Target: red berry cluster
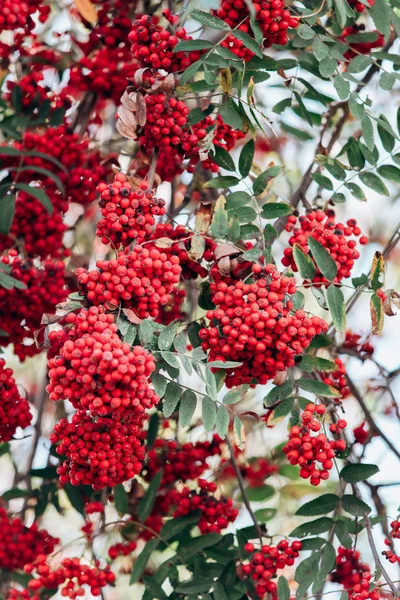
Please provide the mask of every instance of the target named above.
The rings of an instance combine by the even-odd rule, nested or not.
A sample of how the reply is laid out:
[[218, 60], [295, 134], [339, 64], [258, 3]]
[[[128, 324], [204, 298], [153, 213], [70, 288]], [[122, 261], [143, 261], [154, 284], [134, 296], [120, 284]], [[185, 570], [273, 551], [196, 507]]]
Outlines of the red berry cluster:
[[156, 367], [153, 356], [141, 346], [132, 347], [123, 342], [118, 335], [114, 317], [111, 313], [106, 314], [104, 307], [93, 307], [89, 309], [82, 309], [79, 314], [69, 313], [66, 318], [67, 323], [74, 326], [65, 333], [66, 339], [60, 349], [60, 354], [49, 360], [49, 376], [50, 382], [47, 388], [50, 399], [54, 401], [67, 399], [71, 401], [75, 408], [89, 410], [93, 416], [117, 416], [142, 425], [147, 410], [157, 404], [159, 399], [149, 385], [149, 377]]
[[[382, 47], [384, 46], [385, 42], [383, 34], [376, 30], [370, 33], [376, 33], [376, 40], [368, 42], [353, 42], [349, 44], [349, 49], [344, 53], [345, 59], [350, 60], [360, 54], [369, 54], [372, 49]], [[352, 35], [356, 35], [363, 32], [366, 27], [363, 25], [354, 25], [345, 28], [339, 38], [339, 40], [346, 42], [347, 37]]]
[[[346, 449], [346, 443], [343, 439], [333, 440], [328, 440], [325, 434], [319, 433], [321, 428], [321, 424], [317, 417], [324, 415], [326, 411], [325, 406], [321, 404], [317, 405], [311, 403], [306, 406], [301, 418], [301, 425], [296, 425], [291, 428], [289, 435], [289, 440], [283, 449], [291, 465], [300, 465], [300, 476], [305, 479], [310, 478], [310, 483], [315, 486], [319, 485], [321, 480], [327, 480], [329, 477], [329, 472], [334, 465], [333, 460], [337, 453]], [[341, 419], [337, 423], [330, 426], [331, 433], [338, 434], [340, 429], [344, 429], [347, 425], [346, 421]], [[312, 432], [318, 434], [313, 437]], [[318, 462], [322, 467], [321, 469], [317, 464]]]
[[[89, 139], [80, 139], [78, 134], [69, 132], [66, 126], [45, 129], [45, 132], [39, 132], [25, 131], [21, 142], [14, 142], [13, 147], [23, 152], [30, 151], [43, 153], [51, 157], [50, 161], [40, 156], [24, 156], [24, 166], [33, 168], [17, 174], [19, 179], [27, 182], [38, 181], [45, 185], [46, 191], [56, 189], [53, 179], [45, 174], [39, 173], [36, 168], [45, 169], [55, 174], [65, 186], [65, 199], [69, 202], [75, 202], [83, 205], [87, 205], [96, 199], [96, 188], [100, 181], [104, 181], [109, 173], [109, 168], [102, 164], [101, 158], [98, 152], [89, 150]], [[7, 156], [3, 158], [5, 166], [17, 166], [21, 157]], [[58, 160], [67, 171], [63, 170], [51, 160], [51, 158]]]
[[360, 553], [352, 549], [347, 549], [341, 546], [337, 550], [336, 565], [336, 570], [331, 573], [331, 581], [341, 584], [348, 594], [351, 600], [379, 600], [380, 594], [378, 590], [369, 590], [372, 577], [369, 566], [360, 562]]
[[202, 265], [200, 261], [204, 261], [208, 263], [216, 259], [214, 252], [216, 245], [212, 238], [204, 237], [204, 253], [199, 261], [192, 258], [191, 246], [194, 236], [193, 232], [181, 225], [174, 226], [170, 223], [158, 223], [151, 238], [155, 240], [165, 237], [175, 242], [170, 247], [165, 249], [164, 252], [169, 255], [178, 257], [180, 265], [182, 269], [182, 279], [195, 279], [198, 277], [203, 278], [207, 277], [209, 270]]
[[37, 12], [39, 13], [38, 17], [40, 22], [45, 22], [50, 12], [50, 6], [46, 5], [40, 0], [1, 0], [0, 5], [0, 33], [4, 30], [10, 30], [14, 31], [18, 29], [24, 29], [27, 35], [35, 26], [35, 22], [32, 17]]
[[30, 410], [28, 401], [20, 396], [17, 386], [13, 377], [13, 370], [5, 367], [5, 363], [4, 359], [0, 359], [0, 442], [7, 442], [12, 439], [18, 427], [25, 428], [31, 423], [32, 417]]
[[[264, 482], [266, 478], [274, 474], [278, 471], [278, 466], [269, 462], [267, 459], [261, 457], [257, 457], [243, 464], [239, 464], [239, 466], [242, 476], [248, 483], [249, 487], [260, 487]], [[226, 461], [223, 466], [222, 474], [222, 478], [228, 477], [232, 477], [236, 478], [236, 473], [231, 461]]]
[[167, 72], [176, 72], [184, 70], [199, 59], [202, 53], [201, 51], [183, 52], [174, 52], [175, 46], [180, 42], [192, 39], [183, 27], [179, 28], [173, 33], [165, 29], [160, 26], [158, 16], [143, 15], [133, 23], [133, 28], [129, 34], [128, 39], [132, 43], [131, 50], [135, 59], [139, 62], [142, 67], [149, 67], [155, 69], [161, 69]]
[[0, 259], [0, 268], [9, 269], [8, 274], [20, 282], [27, 288], [14, 287], [10, 289], [0, 288], [0, 328], [7, 333], [9, 337], [0, 337], [0, 345], [8, 345], [11, 341], [14, 346], [14, 352], [22, 361], [28, 356], [33, 356], [41, 351], [33, 342], [29, 345], [25, 343], [27, 339], [34, 339], [36, 331], [40, 328], [43, 313], [54, 313], [56, 305], [64, 301], [68, 294], [65, 284], [65, 264], [61, 261], [53, 262], [49, 260], [44, 261], [40, 266], [36, 266], [32, 260], [22, 260], [15, 250], [10, 250], [8, 254]]
[[0, 527], [1, 531], [0, 542], [0, 568], [8, 571], [19, 570], [23, 568], [25, 564], [32, 562], [38, 554], [45, 555], [51, 554], [59, 540], [53, 537], [44, 529], [40, 530], [35, 523], [28, 527], [25, 526], [22, 520], [18, 518], [10, 519], [5, 509], [0, 507]]
[[353, 436], [354, 434], [355, 443], [361, 443], [359, 444], [365, 445], [369, 442], [373, 434], [372, 435], [370, 431], [365, 429], [365, 427], [366, 423], [364, 422], [358, 426], [353, 429]]
[[[400, 520], [396, 519], [391, 522], [391, 530], [389, 534], [391, 538], [386, 538], [384, 541], [385, 545], [390, 547], [393, 546], [393, 539], [400, 539]], [[397, 562], [400, 563], [400, 556], [395, 553], [393, 549], [382, 552], [386, 559], [393, 564]]]
[[96, 265], [98, 270], [88, 271], [82, 268], [76, 270], [81, 295], [85, 296], [90, 303], [96, 305], [108, 303], [114, 306], [122, 306], [134, 310], [139, 318], [145, 318], [150, 316], [154, 318], [158, 316], [160, 306], [169, 304], [170, 295], [174, 287], [179, 281], [181, 269], [178, 256], [169, 256], [154, 246], [149, 244], [145, 246], [136, 246], [131, 253], [120, 252], [117, 258], [109, 261], [98, 261]]
[[218, 437], [211, 442], [207, 441], [194, 443], [190, 442], [179, 445], [176, 441], [172, 440], [156, 439], [154, 446], [147, 454], [145, 469], [146, 471], [145, 478], [151, 482], [158, 470], [163, 467], [163, 472], [162, 485], [173, 484], [178, 481], [185, 482], [189, 480], [194, 480], [201, 476], [209, 466], [207, 461], [210, 457], [221, 454], [221, 445]]
[[88, 502], [84, 507], [85, 514], [104, 513], [104, 506], [102, 502], [98, 501], [91, 501], [93, 502]]
[[[285, 3], [281, 0], [261, 0], [261, 2], [253, 2], [253, 6], [256, 20], [260, 28], [264, 38], [263, 47], [267, 48], [275, 44], [285, 46], [288, 42], [287, 30], [298, 27], [298, 19], [292, 17], [289, 10], [285, 9]], [[237, 28], [242, 31], [253, 36], [250, 24], [250, 19], [249, 10], [245, 0], [223, 0], [219, 9], [215, 13], [219, 18], [223, 20], [232, 28]], [[254, 55], [252, 51], [245, 47], [245, 45], [233, 35], [228, 35], [221, 45], [229, 49], [235, 54], [248, 62]]]
[[55, 425], [54, 432], [50, 437], [50, 441], [57, 446], [57, 453], [67, 459], [56, 469], [59, 476], [60, 483], [64, 485], [69, 482], [73, 485], [91, 485], [96, 491], [108, 486], [112, 487], [131, 479], [141, 471], [145, 453], [143, 445], [143, 430], [139, 427], [114, 418], [100, 417], [96, 419], [84, 411], [78, 410], [74, 415], [70, 424], [65, 418]]
[[127, 37], [132, 25], [131, 19], [129, 17], [129, 8], [124, 0], [112, 0], [101, 3], [97, 11], [97, 22], [94, 28], [90, 31], [88, 43], [78, 43], [85, 55], [87, 55], [94, 49], [98, 47], [104, 47], [111, 49], [120, 48], [126, 46]]
[[125, 543], [117, 543], [109, 547], [108, 552], [109, 557], [113, 560], [120, 556], [127, 556], [131, 554], [137, 548], [137, 543], [133, 541]]
[[361, 335], [355, 334], [349, 330], [347, 330], [345, 336], [344, 347], [348, 349], [353, 350], [360, 354], [370, 354], [370, 355], [374, 353], [374, 347], [368, 339], [364, 340]]
[[292, 315], [293, 305], [289, 297], [296, 292], [295, 279], [284, 276], [270, 263], [263, 268], [258, 265], [253, 265], [253, 273], [258, 276], [263, 270], [264, 276], [249, 284], [239, 281], [232, 285], [222, 282], [211, 284], [212, 301], [218, 308], [207, 311], [207, 317], [210, 321], [210, 326], [202, 328], [199, 332], [203, 350], [209, 350], [208, 360], [237, 361], [243, 363], [242, 366], [228, 369], [225, 383], [229, 388], [256, 380], [263, 385], [275, 377], [278, 372], [294, 366], [295, 356], [301, 353], [310, 343], [314, 336], [327, 331], [327, 324], [318, 317], [307, 317], [304, 311], [298, 310]]
[[[292, 233], [289, 241], [290, 246], [299, 245], [305, 254], [310, 254], [307, 239], [311, 237], [318, 241], [329, 253], [336, 263], [338, 271], [334, 280], [335, 284], [350, 276], [355, 261], [360, 255], [356, 248], [357, 242], [353, 239], [349, 239], [351, 235], [357, 237], [361, 235], [361, 231], [357, 224], [355, 219], [348, 220], [346, 225], [335, 222], [335, 213], [331, 210], [324, 212], [318, 209], [298, 218], [290, 216], [285, 230]], [[297, 267], [294, 260], [292, 247], [284, 250], [283, 265], [297, 271]], [[317, 272], [313, 280], [314, 283], [328, 283], [315, 264]], [[368, 238], [362, 235], [359, 240], [360, 244], [367, 244]]]
[[136, 240], [140, 243], [151, 235], [156, 216], [161, 216], [165, 214], [165, 200], [156, 198], [147, 181], [141, 181], [139, 187], [134, 188], [124, 174], [118, 173], [115, 177], [114, 182], [109, 185], [102, 183], [97, 187], [100, 197], [99, 205], [101, 209], [102, 217], [98, 223], [96, 234], [101, 238], [104, 244], [112, 243], [115, 248], [126, 247]]
[[[237, 141], [244, 138], [246, 134], [240, 130], [236, 130], [225, 123], [220, 115], [217, 115], [215, 120], [210, 116], [207, 117], [193, 126], [193, 131], [197, 136], [199, 140], [204, 139], [207, 135], [208, 128], [215, 128], [212, 143], [217, 146], [221, 147], [229, 152], [235, 147]], [[205, 169], [210, 170], [215, 173], [219, 171], [219, 166], [209, 157], [201, 162]]]
[[339, 401], [344, 399], [350, 395], [350, 390], [347, 383], [346, 372], [346, 368], [344, 364], [340, 358], [336, 358], [334, 362], [338, 368], [334, 371], [327, 373], [320, 373], [323, 382], [327, 385], [334, 387], [340, 394], [340, 398], [335, 398], [335, 401], [339, 402]]
[[174, 287], [170, 295], [170, 302], [166, 305], [160, 306], [158, 315], [156, 319], [157, 322], [166, 325], [177, 319], [184, 321], [188, 315], [183, 311], [183, 306], [186, 296], [186, 291], [183, 289], [178, 289]]
[[[7, 91], [4, 95], [4, 99], [12, 103], [13, 99], [12, 91], [17, 85], [20, 89], [22, 108], [27, 110], [28, 114], [36, 116], [41, 105], [45, 102], [50, 101], [52, 110], [59, 108], [69, 108], [70, 104], [67, 99], [62, 99], [45, 84], [43, 72], [37, 71], [33, 71], [23, 76], [17, 81], [7, 81]], [[51, 69], [52, 73], [55, 70]]]
[[202, 514], [197, 524], [202, 534], [214, 533], [218, 533], [227, 528], [229, 524], [235, 521], [239, 511], [233, 507], [233, 502], [231, 498], [223, 498], [217, 499], [212, 495], [217, 489], [217, 485], [213, 482], [208, 483], [205, 479], [199, 479], [198, 484], [200, 488], [200, 492], [194, 491], [185, 486], [181, 492], [172, 491], [173, 503], [177, 507], [173, 515], [175, 517], [187, 515], [191, 512], [196, 510], [200, 510]]
[[54, 569], [47, 563], [45, 556], [39, 555], [35, 560], [30, 563], [25, 565], [24, 571], [29, 574], [38, 576], [31, 579], [28, 583], [28, 589], [24, 590], [11, 589], [7, 600], [24, 600], [29, 598], [32, 600], [40, 600], [47, 590], [59, 589], [62, 596], [74, 600], [85, 595], [85, 588], [88, 587], [92, 596], [99, 596], [101, 593], [101, 588], [105, 587], [115, 581], [115, 576], [108, 565], [103, 570], [99, 566], [99, 562], [95, 561], [95, 567], [84, 564], [81, 558], [66, 558], [62, 560], [60, 566]]
[[48, 210], [35, 198], [26, 192], [20, 191], [16, 194], [14, 219], [8, 235], [0, 234], [0, 251], [16, 246], [23, 247], [24, 254], [32, 258], [37, 256], [43, 259], [47, 257], [58, 258], [68, 256], [71, 252], [63, 246], [63, 237], [68, 228], [63, 221], [63, 217], [68, 208], [68, 204], [57, 190], [45, 190], [53, 205], [53, 213], [49, 214]]
[[292, 566], [299, 555], [299, 552], [302, 548], [302, 542], [296, 540], [291, 544], [286, 540], [282, 540], [276, 546], [270, 545], [263, 545], [260, 550], [256, 550], [254, 544], [248, 542], [244, 548], [246, 552], [251, 553], [248, 564], [247, 562], [240, 567], [244, 578], [251, 578], [255, 585], [255, 590], [258, 597], [263, 598], [267, 595], [274, 600], [277, 598], [277, 584], [271, 579], [274, 579], [278, 570], [283, 569], [287, 566]]

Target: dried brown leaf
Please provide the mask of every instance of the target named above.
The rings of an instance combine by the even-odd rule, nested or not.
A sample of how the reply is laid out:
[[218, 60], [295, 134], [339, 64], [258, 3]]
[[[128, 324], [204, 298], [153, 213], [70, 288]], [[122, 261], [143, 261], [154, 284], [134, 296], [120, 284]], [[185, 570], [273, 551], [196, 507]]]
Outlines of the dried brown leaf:
[[169, 248], [174, 244], [174, 240], [172, 240], [166, 237], [162, 237], [157, 239], [154, 241], [155, 246], [159, 248]]
[[205, 247], [205, 240], [203, 236], [199, 235], [194, 235], [191, 239], [191, 245], [190, 249], [188, 253], [190, 258], [193, 260], [197, 260], [201, 259], [204, 253]]
[[223, 256], [218, 262], [218, 268], [221, 275], [225, 276], [229, 276], [232, 270], [231, 263], [229, 256]]
[[130, 309], [124, 308], [122, 311], [127, 318], [129, 322], [133, 323], [134, 324], [140, 324], [142, 321], [143, 320], [139, 318], [134, 311]]
[[228, 243], [222, 243], [217, 245], [215, 249], [215, 256], [217, 260], [223, 257], [228, 256], [240, 254], [240, 250], [233, 245]]

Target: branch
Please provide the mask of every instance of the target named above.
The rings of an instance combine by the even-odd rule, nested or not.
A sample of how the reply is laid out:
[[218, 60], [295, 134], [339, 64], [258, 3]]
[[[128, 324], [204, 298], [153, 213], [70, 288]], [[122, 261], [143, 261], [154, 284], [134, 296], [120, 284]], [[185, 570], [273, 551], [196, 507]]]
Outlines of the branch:
[[158, 149], [155, 149], [152, 156], [147, 177], [147, 178], [150, 188], [154, 187], [153, 186], [155, 176], [159, 153]]
[[232, 465], [233, 465], [238, 481], [239, 487], [242, 494], [243, 501], [250, 516], [253, 522], [259, 538], [262, 545], [262, 538], [264, 534], [257, 520], [251, 507], [249, 499], [248, 499], [244, 484], [244, 481], [238, 465], [234, 454], [234, 450], [228, 438], [226, 438], [226, 442], [228, 446], [230, 452]]

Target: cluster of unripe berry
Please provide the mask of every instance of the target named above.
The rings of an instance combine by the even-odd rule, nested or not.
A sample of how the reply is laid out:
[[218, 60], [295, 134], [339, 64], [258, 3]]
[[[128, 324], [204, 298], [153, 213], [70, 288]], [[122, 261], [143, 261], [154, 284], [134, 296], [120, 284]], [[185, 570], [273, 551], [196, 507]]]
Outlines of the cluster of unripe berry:
[[21, 570], [28, 563], [33, 562], [38, 555], [47, 555], [52, 553], [59, 540], [53, 537], [44, 529], [40, 530], [35, 522], [30, 527], [26, 527], [23, 521], [18, 518], [11, 519], [4, 508], [0, 507], [0, 526], [1, 530], [0, 543], [0, 568], [8, 571]]
[[[290, 246], [299, 245], [305, 254], [310, 254], [307, 238], [312, 237], [326, 249], [334, 260], [338, 269], [334, 282], [337, 283], [350, 276], [354, 263], [361, 256], [356, 248], [357, 242], [351, 236], [358, 237], [362, 234], [355, 219], [348, 220], [346, 224], [336, 223], [335, 214], [332, 210], [325, 211], [317, 210], [300, 217], [290, 216], [285, 230], [292, 233], [289, 241]], [[297, 266], [293, 254], [292, 248], [287, 248], [284, 252], [283, 265], [297, 272]], [[315, 263], [316, 271], [313, 283], [328, 283]], [[368, 238], [362, 235], [359, 239], [359, 244], [367, 244]]]
[[350, 395], [350, 390], [348, 386], [346, 375], [346, 368], [343, 362], [340, 358], [336, 358], [334, 361], [337, 367], [335, 371], [324, 373], [320, 373], [321, 378], [323, 382], [327, 385], [334, 387], [340, 394], [340, 398], [335, 398], [335, 401], [339, 402], [339, 401], [344, 399]]
[[126, 248], [135, 240], [139, 243], [150, 237], [155, 223], [155, 216], [161, 216], [165, 214], [165, 201], [155, 197], [154, 190], [150, 189], [149, 184], [143, 180], [135, 189], [124, 174], [117, 173], [113, 183], [108, 185], [104, 183], [98, 185], [97, 190], [100, 194], [99, 205], [101, 209], [102, 217], [98, 222], [96, 234], [101, 238], [104, 244], [112, 243], [115, 248]]
[[277, 571], [283, 569], [287, 566], [292, 566], [299, 555], [299, 552], [302, 548], [302, 541], [295, 541], [291, 544], [286, 540], [282, 540], [276, 546], [272, 545], [262, 545], [260, 549], [256, 550], [253, 543], [247, 543], [244, 548], [245, 551], [251, 554], [249, 561], [241, 565], [239, 571], [242, 577], [246, 579], [250, 578], [254, 582], [256, 594], [260, 598], [264, 598], [266, 594], [274, 600], [278, 597], [277, 590], [277, 584], [273, 580], [276, 576]]
[[88, 309], [82, 309], [78, 314], [70, 313], [65, 317], [65, 324], [74, 326], [67, 330], [50, 332], [50, 341], [55, 343], [53, 354], [59, 349], [59, 353], [49, 360], [49, 374], [50, 382], [47, 388], [51, 400], [69, 399], [78, 410], [69, 424], [64, 418], [55, 427], [51, 440], [57, 447], [57, 453], [68, 458], [58, 469], [61, 483], [71, 481], [72, 485], [89, 484], [97, 489], [122, 483], [140, 472], [144, 455], [142, 425], [148, 410], [158, 403], [159, 399], [149, 384], [149, 377], [155, 367], [154, 359], [150, 353], [140, 346], [131, 347], [120, 340], [112, 313], [106, 313], [104, 307], [92, 307]]
[[82, 267], [76, 270], [79, 286], [80, 294], [86, 297], [90, 304], [99, 305], [109, 304], [116, 307], [121, 305], [134, 311], [139, 318], [145, 318], [150, 316], [154, 318], [158, 316], [160, 306], [169, 304], [170, 295], [174, 287], [179, 281], [181, 270], [178, 257], [168, 255], [151, 244], [147, 244], [143, 246], [136, 246], [131, 253], [120, 252], [117, 258], [109, 261], [98, 261], [96, 265], [98, 270], [88, 271]]
[[255, 263], [252, 274], [259, 276], [253, 283], [236, 282], [233, 286], [223, 282], [211, 284], [212, 301], [218, 307], [214, 310], [209, 310], [206, 315], [210, 322], [210, 326], [201, 328], [198, 336], [203, 340], [202, 348], [209, 351], [208, 360], [236, 361], [241, 362], [241, 366], [227, 369], [226, 386], [231, 387], [255, 381], [264, 384], [279, 372], [293, 366], [295, 362], [295, 355], [301, 354], [309, 345], [314, 336], [327, 331], [328, 325], [317, 316], [307, 317], [304, 311], [298, 310], [292, 314], [293, 305], [290, 296], [296, 292], [295, 279], [281, 275], [274, 265], [268, 264], [263, 268]]
[[[298, 24], [298, 19], [294, 18], [286, 8], [283, 0], [258, 0], [252, 2], [256, 20], [261, 30], [263, 37], [263, 47], [267, 48], [275, 44], [285, 46], [288, 42], [287, 30], [296, 28]], [[223, 20], [232, 28], [236, 28], [254, 37], [250, 24], [250, 17], [248, 5], [245, 0], [223, 0], [220, 7], [215, 13], [219, 18]], [[221, 45], [229, 49], [235, 54], [248, 62], [255, 54], [243, 44], [243, 42], [232, 35], [228, 35]]]
[[[329, 479], [329, 472], [332, 468], [334, 464], [333, 460], [337, 454], [345, 450], [346, 443], [344, 439], [328, 440], [324, 433], [319, 433], [321, 429], [321, 423], [318, 417], [325, 415], [326, 409], [324, 405], [311, 403], [306, 406], [301, 418], [301, 424], [292, 427], [289, 434], [289, 440], [282, 450], [286, 455], [291, 465], [300, 465], [300, 477], [306, 479], [310, 479], [310, 483], [315, 486], [319, 485], [321, 481]], [[341, 429], [345, 428], [347, 424], [345, 420], [341, 419], [338, 422], [330, 426], [330, 431], [334, 434], [338, 435]], [[316, 433], [313, 437], [312, 433]]]
[[26, 290], [14, 286], [11, 290], [0, 287], [0, 328], [7, 333], [8, 337], [0, 337], [0, 345], [8, 345], [11, 341], [14, 346], [14, 352], [22, 361], [28, 356], [33, 356], [41, 351], [34, 343], [27, 345], [25, 339], [35, 339], [35, 332], [40, 329], [43, 313], [54, 313], [56, 305], [64, 301], [68, 294], [65, 284], [65, 266], [63, 262], [46, 260], [38, 266], [30, 259], [21, 260], [16, 250], [10, 250], [8, 254], [2, 257], [0, 261], [0, 266], [11, 267], [9, 274], [26, 286]]
[[1, 357], [0, 362], [0, 442], [7, 442], [12, 439], [18, 427], [24, 429], [31, 423], [32, 417], [30, 410], [28, 401], [20, 395], [18, 388], [13, 377], [13, 370], [6, 367], [5, 361]]
[[174, 52], [175, 46], [180, 42], [192, 39], [183, 27], [179, 28], [173, 33], [160, 26], [158, 16], [143, 15], [133, 23], [133, 27], [129, 34], [128, 38], [132, 45], [131, 50], [134, 57], [141, 66], [173, 73], [184, 70], [199, 59], [201, 55], [200, 51], [184, 52]]
[[100, 568], [99, 561], [95, 561], [95, 566], [91, 566], [83, 563], [81, 558], [66, 558], [62, 560], [60, 566], [53, 568], [47, 563], [45, 555], [41, 554], [29, 563], [25, 565], [24, 570], [28, 575], [36, 575], [28, 583], [26, 590], [11, 589], [7, 600], [25, 600], [29, 598], [32, 600], [40, 600], [46, 592], [46, 590], [60, 589], [61, 596], [74, 600], [85, 596], [85, 588], [89, 588], [92, 596], [100, 596], [102, 588], [107, 586], [115, 581], [115, 576], [108, 565], [103, 569]]
[[152, 449], [147, 452], [145, 470], [146, 470], [145, 479], [151, 481], [159, 469], [163, 467], [163, 472], [162, 485], [169, 485], [179, 481], [185, 482], [189, 480], [194, 480], [201, 476], [209, 466], [207, 461], [211, 456], [221, 455], [221, 444], [219, 439], [216, 435], [212, 442], [207, 441], [189, 442], [180, 445], [174, 440], [165, 440], [161, 438], [156, 440]]
[[331, 581], [341, 584], [351, 600], [379, 600], [381, 596], [378, 589], [370, 589], [373, 577], [368, 565], [360, 562], [360, 552], [340, 546], [337, 551], [336, 564], [336, 568], [331, 575]]

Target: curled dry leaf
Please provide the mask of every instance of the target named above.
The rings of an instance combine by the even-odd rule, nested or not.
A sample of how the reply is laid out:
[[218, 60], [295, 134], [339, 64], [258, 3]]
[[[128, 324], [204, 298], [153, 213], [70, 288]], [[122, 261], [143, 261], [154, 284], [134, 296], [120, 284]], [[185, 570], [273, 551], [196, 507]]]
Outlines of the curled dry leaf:
[[106, 304], [107, 309], [111, 311], [115, 311], [118, 307], [117, 305], [112, 304], [112, 303], [107, 301]]
[[215, 250], [215, 256], [217, 260], [223, 257], [228, 256], [236, 255], [240, 254], [240, 250], [233, 245], [228, 243], [221, 243], [223, 244], [218, 244], [218, 245]]
[[174, 244], [174, 240], [172, 240], [166, 237], [162, 237], [157, 239], [154, 241], [155, 246], [159, 248], [169, 248]]
[[194, 235], [191, 239], [191, 245], [190, 249], [188, 253], [190, 258], [193, 260], [197, 260], [201, 259], [204, 253], [205, 247], [205, 241], [203, 236], [199, 235]]
[[146, 123], [146, 114], [147, 112], [145, 100], [142, 94], [136, 91], [133, 91], [133, 87], [128, 87], [121, 98], [121, 104], [118, 110], [117, 130], [125, 137], [129, 139], [137, 139], [137, 126], [143, 127]]
[[127, 318], [130, 323], [136, 324], [140, 324], [142, 321], [143, 320], [139, 318], [134, 311], [130, 309], [124, 308], [122, 311]]
[[174, 75], [171, 73], [165, 77], [156, 79], [155, 83], [151, 87], [151, 91], [157, 91], [167, 93], [171, 93], [175, 88], [175, 80]]
[[383, 305], [384, 313], [388, 316], [394, 316], [398, 313], [395, 312], [393, 307], [400, 310], [400, 296], [397, 292], [392, 289], [384, 290], [385, 300], [383, 301]]
[[216, 127], [214, 126], [207, 134], [199, 143], [199, 155], [200, 161], [205, 161], [208, 157], [209, 151], [210, 151], [213, 145], [213, 141]]
[[285, 370], [286, 371], [281, 371], [277, 373], [273, 381], [274, 384], [278, 386], [280, 386], [284, 384], [287, 378], [287, 371]]
[[223, 256], [218, 262], [218, 268], [221, 275], [225, 276], [229, 276], [232, 270], [231, 261], [229, 257], [230, 256]]
[[74, 0], [74, 3], [79, 13], [83, 19], [89, 23], [94, 26], [98, 23], [98, 17], [97, 12], [95, 8], [90, 0]]
[[254, 418], [259, 421], [260, 421], [260, 417], [256, 412], [252, 411], [245, 411], [238, 414], [241, 416], [248, 416]]
[[196, 233], [203, 234], [207, 232], [209, 228], [211, 222], [212, 204], [200, 204], [199, 208], [196, 215], [195, 227]]

